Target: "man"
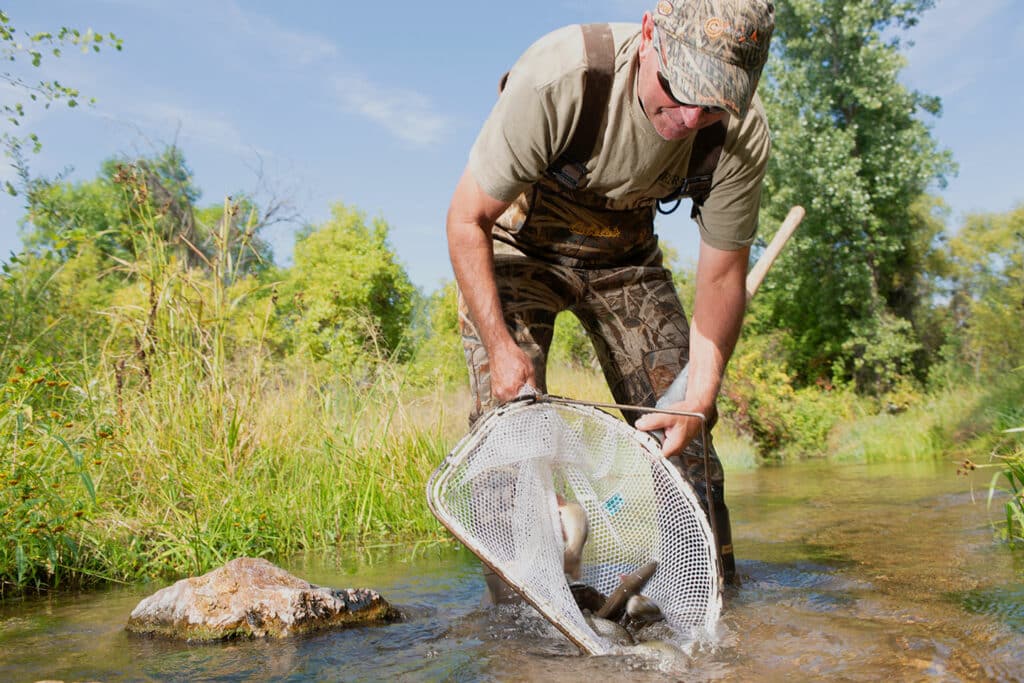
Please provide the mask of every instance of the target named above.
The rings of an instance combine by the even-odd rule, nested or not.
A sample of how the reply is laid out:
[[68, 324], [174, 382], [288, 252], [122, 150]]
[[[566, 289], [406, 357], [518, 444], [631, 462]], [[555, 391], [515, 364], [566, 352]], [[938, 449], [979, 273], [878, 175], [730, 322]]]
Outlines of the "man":
[[[755, 92], [774, 24], [774, 7], [768, 0], [661, 0], [653, 13], [645, 13], [640, 24], [569, 26], [541, 38], [520, 57], [504, 81], [500, 97], [476, 140], [448, 211], [447, 226], [450, 256], [460, 292], [460, 321], [476, 404], [471, 420], [530, 386], [545, 392], [545, 366], [556, 313], [571, 310], [591, 336], [613, 395], [618, 403], [651, 406], [688, 363], [689, 380], [685, 398], [670, 408], [715, 417], [715, 401], [742, 324], [749, 248], [755, 237], [761, 186], [770, 147], [768, 128]], [[658, 248], [652, 225], [658, 202], [693, 192], [691, 157], [711, 158], [713, 172], [695, 198], [694, 213], [701, 236], [692, 327], [688, 323]], [[662, 414], [634, 415], [624, 417], [642, 430], [664, 429], [663, 451], [704, 498], [704, 471], [699, 419]], [[701, 501], [717, 523], [719, 551], [727, 581], [733, 579], [734, 565], [721, 466], [715, 454], [711, 467], [712, 501]], [[712, 130], [717, 132], [717, 163], [705, 149]]]

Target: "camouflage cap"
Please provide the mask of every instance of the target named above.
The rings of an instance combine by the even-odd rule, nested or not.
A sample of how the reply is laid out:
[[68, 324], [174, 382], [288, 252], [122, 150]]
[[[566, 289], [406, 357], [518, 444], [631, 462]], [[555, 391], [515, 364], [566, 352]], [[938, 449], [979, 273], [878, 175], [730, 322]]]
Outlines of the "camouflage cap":
[[722, 107], [740, 118], [746, 114], [768, 55], [775, 14], [772, 0], [659, 0], [654, 15], [660, 44], [654, 46], [661, 51], [663, 74], [668, 80], [674, 94], [682, 101], [696, 105]]

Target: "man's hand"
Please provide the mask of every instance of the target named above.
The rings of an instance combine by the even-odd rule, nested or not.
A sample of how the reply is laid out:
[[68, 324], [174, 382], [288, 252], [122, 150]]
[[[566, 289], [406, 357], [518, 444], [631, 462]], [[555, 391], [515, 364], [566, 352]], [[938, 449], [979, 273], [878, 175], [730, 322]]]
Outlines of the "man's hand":
[[514, 343], [503, 345], [501, 349], [488, 350], [492, 396], [499, 402], [504, 403], [516, 398], [525, 386], [536, 387], [533, 364], [530, 358], [518, 345]]
[[[700, 419], [696, 417], [675, 415], [664, 413], [647, 413], [635, 422], [636, 428], [645, 431], [664, 430], [664, 439], [662, 445], [662, 456], [667, 457], [679, 454], [692, 440], [701, 434], [702, 423]], [[666, 407], [680, 411], [699, 413], [709, 415], [684, 401]]]

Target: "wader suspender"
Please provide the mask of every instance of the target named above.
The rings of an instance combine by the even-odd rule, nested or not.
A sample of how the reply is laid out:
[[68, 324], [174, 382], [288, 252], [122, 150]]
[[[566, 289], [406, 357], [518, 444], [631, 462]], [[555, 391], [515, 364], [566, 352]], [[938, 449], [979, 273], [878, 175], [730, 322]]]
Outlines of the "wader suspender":
[[586, 67], [583, 97], [579, 122], [567, 149], [547, 170], [547, 174], [568, 188], [576, 191], [587, 173], [585, 163], [591, 156], [600, 132], [600, 125], [606, 111], [613, 83], [615, 47], [611, 29], [607, 23], [581, 25], [586, 58]]
[[[688, 196], [692, 199], [691, 217], [696, 219], [701, 207], [709, 194], [712, 186], [712, 177], [719, 160], [726, 134], [726, 126], [721, 120], [698, 131], [694, 140], [687, 171], [687, 176], [678, 190], [673, 194], [658, 201], [658, 211], [663, 214], [670, 214], [677, 209], [683, 197]], [[669, 209], [662, 205], [672, 201], [676, 202]]]

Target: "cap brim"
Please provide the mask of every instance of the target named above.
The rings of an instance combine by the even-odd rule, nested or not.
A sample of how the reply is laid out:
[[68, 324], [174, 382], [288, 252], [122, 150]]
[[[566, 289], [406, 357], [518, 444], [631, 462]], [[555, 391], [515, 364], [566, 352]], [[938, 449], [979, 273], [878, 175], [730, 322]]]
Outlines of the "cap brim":
[[673, 41], [675, 45], [666, 46], [667, 58], [663, 64], [664, 75], [668, 80], [674, 95], [682, 101], [692, 105], [720, 107], [741, 118], [748, 112], [762, 69], [748, 70], [704, 53], [679, 41]]

